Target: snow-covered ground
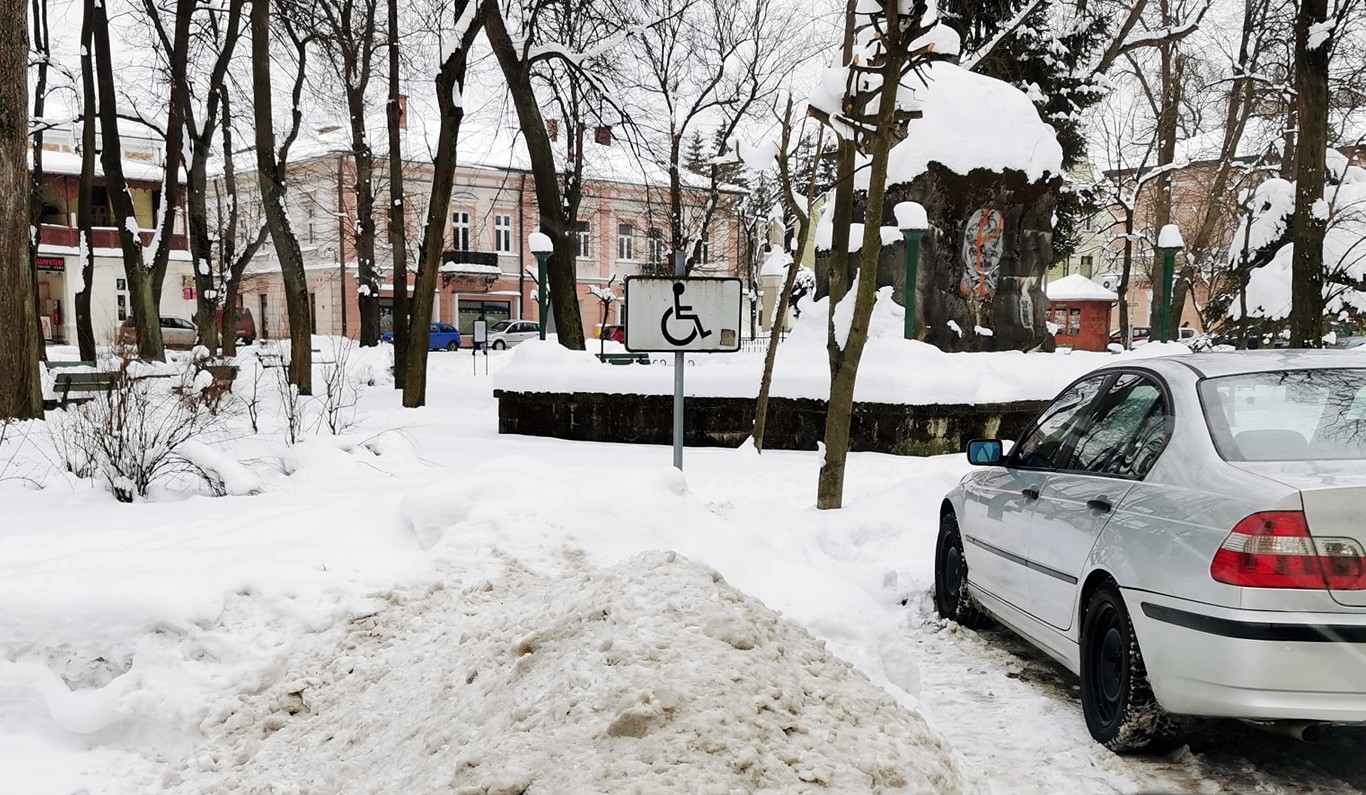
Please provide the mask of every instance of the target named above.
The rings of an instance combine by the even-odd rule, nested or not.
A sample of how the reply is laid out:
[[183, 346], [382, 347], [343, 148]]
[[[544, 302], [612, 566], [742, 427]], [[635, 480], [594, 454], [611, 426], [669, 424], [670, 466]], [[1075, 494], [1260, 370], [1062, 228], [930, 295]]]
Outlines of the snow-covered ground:
[[[260, 435], [245, 434], [243, 416], [213, 442], [260, 482], [255, 494], [213, 498], [183, 475], [133, 505], [116, 504], [107, 489], [62, 472], [43, 424], [9, 430], [0, 463], [0, 792], [27, 795], [142, 793], [626, 793], [875, 792], [1092, 793], [1131, 792], [1345, 792], [1366, 786], [1360, 734], [1317, 747], [1223, 723], [1201, 731], [1191, 746], [1163, 760], [1120, 759], [1089, 741], [1070, 677], [1002, 632], [970, 633], [934, 620], [928, 597], [937, 500], [966, 469], [961, 459], [851, 455], [845, 510], [813, 510], [818, 453], [688, 449], [684, 475], [671, 469], [668, 449], [498, 436], [491, 378], [465, 354], [433, 354], [427, 409], [405, 411], [386, 382], [383, 348], [351, 359], [377, 382], [360, 390], [353, 428], [341, 436], [312, 432], [286, 447], [277, 401], [264, 380]], [[494, 372], [535, 347], [490, 356]]]

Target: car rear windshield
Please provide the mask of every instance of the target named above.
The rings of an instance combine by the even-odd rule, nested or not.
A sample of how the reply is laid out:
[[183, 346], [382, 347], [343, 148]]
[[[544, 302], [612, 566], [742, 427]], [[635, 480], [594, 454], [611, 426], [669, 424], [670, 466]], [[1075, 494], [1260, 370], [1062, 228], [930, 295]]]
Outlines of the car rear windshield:
[[1229, 461], [1289, 461], [1366, 459], [1366, 368], [1345, 368], [1263, 372], [1211, 378], [1200, 383], [1200, 395], [1211, 434], [1222, 457]]

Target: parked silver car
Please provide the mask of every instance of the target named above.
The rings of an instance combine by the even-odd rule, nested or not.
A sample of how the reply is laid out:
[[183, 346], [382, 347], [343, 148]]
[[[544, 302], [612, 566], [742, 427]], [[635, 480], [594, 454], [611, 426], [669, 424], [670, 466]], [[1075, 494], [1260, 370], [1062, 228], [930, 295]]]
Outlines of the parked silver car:
[[934, 599], [939, 615], [973, 627], [995, 618], [1080, 676], [1083, 713], [1093, 738], [1116, 752], [1157, 750], [1180, 739], [1181, 716], [1221, 716], [1271, 724], [1306, 737], [1328, 724], [1366, 724], [1366, 353], [1254, 351], [1174, 357], [1105, 367], [1075, 382], [1041, 413], [1008, 454], [999, 440], [970, 442], [968, 460], [983, 467], [969, 474], [944, 500], [936, 554]]
[[514, 346], [527, 340], [539, 338], [539, 325], [537, 321], [514, 320], [504, 320], [496, 323], [490, 327], [487, 336], [489, 347], [496, 349], [502, 349]]

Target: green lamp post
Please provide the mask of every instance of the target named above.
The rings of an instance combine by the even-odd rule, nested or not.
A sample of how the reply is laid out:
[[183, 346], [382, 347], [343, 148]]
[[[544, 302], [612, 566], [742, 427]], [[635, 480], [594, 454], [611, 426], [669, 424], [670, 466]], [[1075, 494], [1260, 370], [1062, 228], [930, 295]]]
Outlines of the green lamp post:
[[910, 340], [915, 339], [915, 318], [917, 290], [919, 247], [922, 236], [929, 227], [927, 214], [923, 206], [916, 202], [899, 202], [894, 209], [898, 225], [903, 235], [905, 244], [905, 285], [903, 291], [903, 300], [905, 311], [904, 338]]
[[538, 266], [538, 314], [539, 340], [545, 340], [547, 331], [547, 304], [548, 300], [547, 277], [547, 259], [553, 251], [553, 240], [543, 232], [538, 231], [530, 234], [528, 238], [528, 247], [536, 258]]
[[1156, 249], [1161, 253], [1163, 261], [1162, 269], [1159, 314], [1159, 340], [1165, 343], [1172, 341], [1172, 325], [1171, 308], [1176, 253], [1184, 247], [1184, 242], [1177, 224], [1167, 224], [1160, 230]]

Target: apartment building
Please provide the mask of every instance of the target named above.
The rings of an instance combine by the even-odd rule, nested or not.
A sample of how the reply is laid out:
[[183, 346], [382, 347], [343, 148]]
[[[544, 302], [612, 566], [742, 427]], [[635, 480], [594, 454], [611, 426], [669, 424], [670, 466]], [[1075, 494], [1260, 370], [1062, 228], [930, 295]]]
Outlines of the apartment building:
[[[475, 320], [537, 319], [536, 260], [527, 247], [528, 236], [539, 228], [533, 180], [528, 169], [465, 163], [457, 168], [443, 236], [445, 243], [434, 302], [433, 321], [456, 324], [468, 341]], [[625, 277], [667, 272], [668, 184], [618, 170], [618, 174], [592, 173], [586, 181], [576, 229], [578, 298], [585, 334], [591, 336], [599, 323], [620, 323], [625, 304], [615, 302], [604, 319], [602, 303], [587, 288], [611, 288], [620, 297]], [[356, 217], [353, 162], [348, 151], [339, 150], [298, 159], [289, 165], [288, 209], [304, 255], [315, 333], [358, 337], [359, 328], [353, 224]], [[248, 268], [238, 295], [241, 304], [254, 310], [261, 338], [286, 337], [287, 319], [278, 262], [268, 242]], [[743, 192], [732, 188], [721, 191], [696, 275], [736, 276], [743, 232], [733, 211]], [[431, 162], [411, 161], [405, 169], [410, 295], [431, 181]], [[389, 329], [394, 289], [392, 252], [389, 246], [388, 188], [381, 182], [377, 198], [377, 265], [380, 275], [381, 330]], [[254, 184], [242, 184], [243, 237], [259, 226], [259, 207]], [[685, 214], [692, 218], [710, 198], [700, 187], [685, 190]]]

